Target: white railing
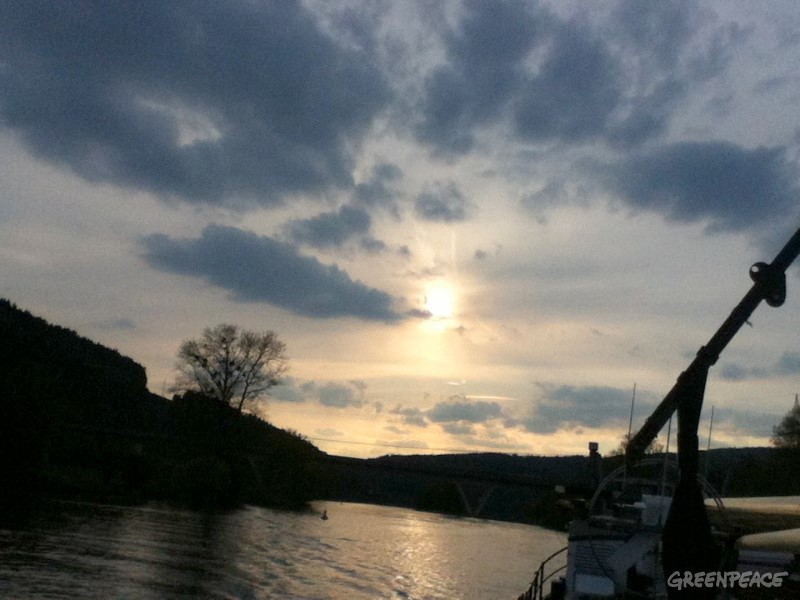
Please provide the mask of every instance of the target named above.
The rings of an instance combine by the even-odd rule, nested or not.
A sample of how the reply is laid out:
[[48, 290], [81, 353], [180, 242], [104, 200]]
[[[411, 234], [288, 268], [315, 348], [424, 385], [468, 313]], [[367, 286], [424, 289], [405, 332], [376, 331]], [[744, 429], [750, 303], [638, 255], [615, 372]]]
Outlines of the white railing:
[[567, 550], [566, 546], [559, 550], [542, 561], [535, 574], [534, 578], [529, 587], [524, 593], [519, 596], [517, 600], [543, 600], [544, 596], [545, 583], [549, 581], [556, 575], [567, 568], [566, 561], [556, 568], [549, 568], [553, 565], [548, 565], [553, 559], [561, 555]]

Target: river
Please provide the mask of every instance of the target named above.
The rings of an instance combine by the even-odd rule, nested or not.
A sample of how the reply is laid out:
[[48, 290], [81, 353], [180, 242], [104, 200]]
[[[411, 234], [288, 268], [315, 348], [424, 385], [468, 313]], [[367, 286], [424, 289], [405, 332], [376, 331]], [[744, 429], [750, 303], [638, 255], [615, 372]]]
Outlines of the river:
[[[252, 506], [221, 514], [205, 514], [156, 505], [129, 507], [76, 503], [58, 503], [36, 513], [21, 526], [0, 529], [0, 598], [212, 598], [334, 600], [383, 599], [432, 600], [512, 600], [524, 591], [540, 561], [566, 544], [565, 534], [525, 525], [445, 516], [399, 508], [359, 504], [315, 503], [312, 511], [297, 514]], [[324, 508], [331, 517], [326, 521], [319, 517]]]

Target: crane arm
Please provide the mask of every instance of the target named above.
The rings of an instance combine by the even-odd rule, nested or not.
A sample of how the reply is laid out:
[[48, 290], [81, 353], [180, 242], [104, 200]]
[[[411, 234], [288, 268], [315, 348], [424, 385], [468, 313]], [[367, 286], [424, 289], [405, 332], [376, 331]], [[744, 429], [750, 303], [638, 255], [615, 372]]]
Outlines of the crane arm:
[[703, 399], [704, 386], [709, 368], [715, 364], [723, 350], [739, 330], [747, 321], [762, 300], [774, 307], [781, 306], [785, 300], [786, 291], [785, 272], [800, 253], [800, 229], [798, 229], [770, 264], [759, 262], [750, 267], [750, 276], [754, 284], [705, 346], [701, 347], [693, 361], [679, 377], [674, 385], [627, 446], [626, 455], [629, 462], [634, 462], [641, 457], [645, 449], [653, 440], [679, 406], [686, 406], [699, 414]]

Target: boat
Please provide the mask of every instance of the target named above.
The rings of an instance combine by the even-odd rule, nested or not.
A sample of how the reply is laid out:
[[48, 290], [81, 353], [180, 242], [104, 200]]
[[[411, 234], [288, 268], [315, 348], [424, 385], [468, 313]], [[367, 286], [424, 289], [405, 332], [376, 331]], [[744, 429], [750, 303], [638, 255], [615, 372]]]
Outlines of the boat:
[[[675, 464], [667, 456], [641, 461], [632, 469], [620, 467], [607, 476], [597, 488], [591, 500], [587, 517], [574, 520], [568, 525], [568, 545], [544, 560], [539, 567], [528, 589], [519, 596], [519, 600], [572, 600], [586, 598], [627, 598], [662, 599], [681, 596], [670, 595], [670, 586], [685, 582], [685, 574], [680, 573], [670, 581], [663, 568], [661, 538], [671, 505], [672, 497], [679, 476]], [[707, 481], [698, 478], [707, 505], [713, 506], [712, 535], [719, 556], [717, 569], [711, 572], [727, 577], [726, 587], [716, 592], [718, 598], [762, 598], [771, 600], [800, 598], [800, 529], [787, 529], [739, 536], [727, 515], [723, 500]], [[748, 587], [737, 587], [732, 573], [748, 574]], [[751, 585], [755, 577], [771, 585], [760, 590]]]
[[[753, 286], [697, 355], [634, 437], [629, 437], [624, 465], [607, 476], [596, 488], [587, 514], [568, 525], [568, 545], [541, 563], [529, 587], [517, 600], [575, 600], [609, 598], [676, 599], [693, 598], [800, 598], [800, 530], [737, 537], [727, 521], [723, 501], [699, 473], [698, 426], [709, 369], [717, 362], [720, 354], [762, 301], [775, 308], [783, 304], [786, 296], [786, 270], [800, 253], [800, 232], [799, 228], [770, 264], [759, 262], [749, 268]], [[644, 451], [674, 414], [678, 415], [677, 462], [662, 461], [644, 460]], [[708, 503], [717, 506], [711, 517], [706, 509]], [[596, 444], [590, 444], [590, 451], [596, 452]]]
[[[589, 503], [587, 516], [571, 521], [568, 526], [568, 545], [542, 562], [527, 590], [519, 596], [519, 600], [561, 600], [585, 598], [667, 598], [668, 583], [663, 572], [661, 539], [679, 477], [677, 467], [666, 453], [663, 459], [648, 459], [638, 462], [634, 467], [622, 466], [611, 472], [596, 489]], [[712, 533], [720, 552], [729, 554], [733, 539], [722, 501], [714, 488], [701, 478], [700, 485], [706, 498], [718, 509]]]

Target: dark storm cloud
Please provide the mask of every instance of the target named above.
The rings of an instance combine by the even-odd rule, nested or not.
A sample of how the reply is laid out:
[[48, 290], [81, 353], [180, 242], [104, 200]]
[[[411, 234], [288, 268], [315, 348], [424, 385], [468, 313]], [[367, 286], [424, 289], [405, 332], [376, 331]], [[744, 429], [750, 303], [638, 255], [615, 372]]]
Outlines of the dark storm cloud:
[[679, 222], [707, 221], [710, 229], [735, 231], [750, 228], [768, 219], [779, 219], [791, 215], [796, 206], [796, 171], [787, 161], [783, 148], [759, 148], [751, 150], [728, 143], [718, 142], [697, 143], [689, 142], [664, 146], [621, 163], [611, 171], [611, 188], [635, 210], [645, 210], [661, 214], [668, 220]]
[[414, 205], [416, 215], [426, 221], [449, 223], [465, 221], [468, 215], [468, 211], [471, 205], [455, 184], [451, 184], [434, 186], [417, 196]]
[[5, 2], [0, 9], [0, 122], [19, 133], [30, 151], [55, 164], [68, 167], [85, 178], [178, 197], [191, 201], [272, 204], [288, 193], [317, 191], [333, 186], [351, 186], [354, 147], [389, 98], [385, 79], [362, 49], [339, 46], [321, 31], [316, 21], [301, 3], [290, 1], [256, 3], [233, 0], [106, 2], [87, 0], [83, 2]]
[[229, 291], [235, 300], [268, 303], [301, 315], [317, 318], [350, 317], [389, 322], [398, 321], [403, 317], [392, 309], [392, 298], [386, 293], [352, 280], [346, 272], [335, 266], [324, 265], [314, 258], [298, 254], [294, 247], [267, 237], [230, 227], [212, 226], [207, 227], [198, 239], [176, 239], [160, 234], [152, 235], [143, 239], [146, 260], [153, 267], [164, 271], [203, 278], [213, 284]]
[[288, 233], [292, 241], [322, 249], [340, 246], [355, 236], [365, 234], [369, 231], [371, 224], [371, 219], [368, 213], [363, 209], [345, 205], [335, 212], [328, 212], [309, 219], [298, 219], [290, 221], [287, 226]]
[[[577, 387], [568, 385], [556, 386], [545, 384], [538, 384], [540, 395], [532, 415], [519, 423], [525, 430], [536, 433], [552, 433], [560, 429], [574, 429], [582, 427], [601, 427], [626, 424], [630, 414], [631, 391], [600, 386]], [[652, 399], [640, 391], [635, 404], [639, 407], [652, 405]]]

